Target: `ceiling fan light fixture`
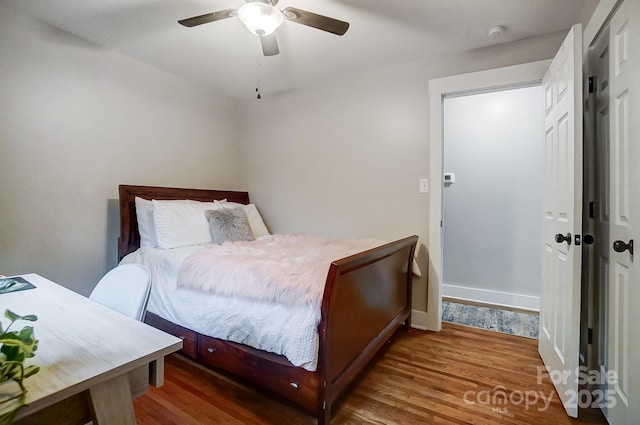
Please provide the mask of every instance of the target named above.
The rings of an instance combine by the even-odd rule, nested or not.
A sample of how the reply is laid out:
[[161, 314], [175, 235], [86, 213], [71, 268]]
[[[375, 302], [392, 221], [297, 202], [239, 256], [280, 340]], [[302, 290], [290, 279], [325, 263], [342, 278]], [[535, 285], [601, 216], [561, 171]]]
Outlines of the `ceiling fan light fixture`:
[[257, 1], [244, 4], [238, 10], [238, 18], [246, 27], [251, 32], [259, 36], [265, 36], [269, 35], [282, 25], [283, 21], [283, 17], [282, 12], [270, 4]]

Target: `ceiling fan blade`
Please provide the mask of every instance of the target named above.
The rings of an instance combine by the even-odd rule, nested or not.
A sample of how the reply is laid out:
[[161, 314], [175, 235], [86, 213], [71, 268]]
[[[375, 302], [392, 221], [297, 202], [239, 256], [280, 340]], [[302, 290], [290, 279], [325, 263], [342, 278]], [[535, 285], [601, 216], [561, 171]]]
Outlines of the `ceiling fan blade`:
[[275, 33], [273, 33], [267, 36], [261, 36], [260, 38], [263, 52], [264, 56], [273, 56], [279, 54], [279, 49]]
[[237, 9], [226, 9], [198, 16], [184, 19], [177, 21], [182, 25], [188, 27], [192, 27], [216, 21], [232, 17], [237, 15]]
[[284, 18], [290, 21], [322, 30], [341, 36], [348, 30], [349, 26], [348, 22], [343, 21], [317, 14], [307, 11], [292, 7], [288, 7], [283, 10]]

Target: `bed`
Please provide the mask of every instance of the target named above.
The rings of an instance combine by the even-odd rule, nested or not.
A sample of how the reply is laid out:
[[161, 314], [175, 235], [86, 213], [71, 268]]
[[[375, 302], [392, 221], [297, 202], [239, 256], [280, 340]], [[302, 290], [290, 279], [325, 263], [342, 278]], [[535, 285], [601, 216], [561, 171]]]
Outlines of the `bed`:
[[[411, 236], [331, 261], [322, 293], [317, 328], [317, 364], [312, 368], [295, 366], [285, 356], [254, 348], [248, 345], [217, 338], [195, 330], [178, 316], [169, 316], [150, 307], [145, 319], [147, 323], [183, 339], [183, 354], [199, 363], [261, 389], [271, 396], [287, 401], [316, 416], [320, 425], [330, 424], [332, 405], [399, 327], [410, 327], [412, 265], [418, 236]], [[136, 197], [148, 200], [189, 200], [205, 202], [220, 200], [246, 205], [250, 205], [248, 192], [119, 185], [119, 193], [121, 230], [118, 243], [119, 259], [130, 258], [140, 251], [140, 237], [136, 213]]]

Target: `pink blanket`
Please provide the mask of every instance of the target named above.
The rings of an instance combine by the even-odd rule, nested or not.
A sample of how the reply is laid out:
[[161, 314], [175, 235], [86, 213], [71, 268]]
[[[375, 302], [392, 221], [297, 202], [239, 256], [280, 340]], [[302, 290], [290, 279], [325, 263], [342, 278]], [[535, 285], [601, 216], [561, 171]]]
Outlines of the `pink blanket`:
[[362, 240], [330, 238], [304, 235], [274, 235], [260, 240], [245, 242], [226, 243], [221, 246], [211, 246], [188, 257], [181, 266], [177, 282], [178, 286], [186, 287], [232, 297], [240, 297], [289, 305], [306, 303], [316, 306], [319, 312], [329, 267], [331, 262], [384, 244], [384, 241], [369, 239]]

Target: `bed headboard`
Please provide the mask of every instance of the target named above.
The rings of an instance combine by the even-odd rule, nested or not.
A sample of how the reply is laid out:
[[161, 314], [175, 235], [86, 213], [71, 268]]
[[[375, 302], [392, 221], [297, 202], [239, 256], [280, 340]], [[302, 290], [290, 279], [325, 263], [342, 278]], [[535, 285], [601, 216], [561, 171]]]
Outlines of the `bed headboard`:
[[140, 247], [140, 238], [137, 221], [135, 203], [135, 197], [145, 198], [143, 199], [169, 200], [186, 199], [200, 201], [207, 201], [227, 199], [230, 202], [235, 202], [245, 204], [249, 204], [249, 197], [248, 192], [214, 190], [174, 188], [146, 186], [124, 185], [119, 185], [120, 223], [120, 236], [118, 242], [118, 256], [119, 260], [129, 253], [134, 251]]

